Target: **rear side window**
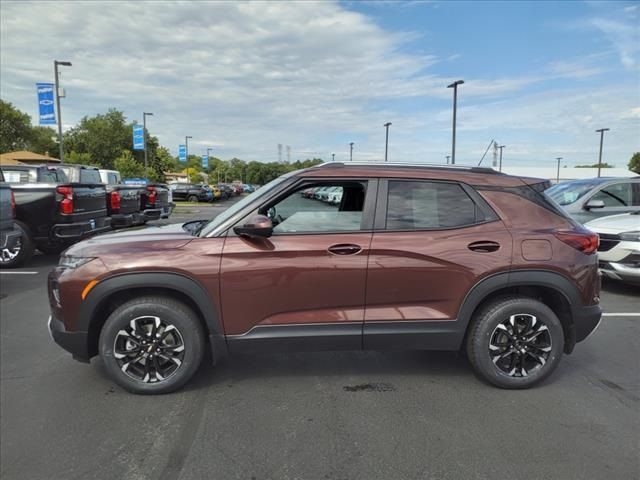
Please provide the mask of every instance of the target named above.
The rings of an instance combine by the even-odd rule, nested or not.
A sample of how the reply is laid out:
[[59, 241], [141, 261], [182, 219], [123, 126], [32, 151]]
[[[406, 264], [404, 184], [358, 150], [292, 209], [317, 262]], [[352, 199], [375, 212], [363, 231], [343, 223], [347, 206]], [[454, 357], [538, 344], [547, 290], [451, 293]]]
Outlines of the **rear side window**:
[[80, 183], [102, 183], [102, 182], [98, 169], [89, 169], [82, 168], [80, 171]]
[[9, 183], [31, 183], [36, 181], [35, 176], [35, 172], [32, 170], [18, 170], [4, 169], [3, 174], [4, 172], [5, 181]]
[[460, 185], [452, 183], [446, 183], [422, 181], [390, 181], [388, 183], [388, 196], [386, 226], [386, 230], [412, 230], [450, 228], [459, 227], [473, 224], [477, 222], [477, 209], [475, 204]]

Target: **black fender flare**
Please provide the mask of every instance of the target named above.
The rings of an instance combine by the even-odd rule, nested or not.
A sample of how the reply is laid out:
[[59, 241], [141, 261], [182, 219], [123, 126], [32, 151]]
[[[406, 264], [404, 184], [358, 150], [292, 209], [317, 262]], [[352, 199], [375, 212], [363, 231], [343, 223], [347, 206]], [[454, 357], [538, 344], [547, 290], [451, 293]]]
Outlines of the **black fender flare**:
[[546, 287], [554, 290], [564, 296], [571, 308], [569, 312], [572, 316], [569, 334], [566, 340], [569, 344], [575, 344], [575, 335], [573, 331], [573, 307], [582, 305], [580, 293], [576, 285], [563, 275], [552, 271], [542, 270], [515, 270], [495, 274], [483, 279], [472, 287], [465, 297], [459, 310], [457, 318], [460, 331], [464, 337], [472, 316], [477, 307], [491, 294], [504, 288], [522, 286], [533, 286]]
[[205, 289], [197, 280], [182, 274], [174, 272], [132, 272], [119, 274], [112, 276], [100, 281], [89, 293], [81, 305], [78, 320], [78, 330], [88, 332], [98, 319], [94, 318], [96, 311], [103, 306], [104, 302], [114, 293], [135, 288], [163, 288], [179, 292], [189, 298], [197, 307], [206, 325], [210, 339], [214, 361], [218, 358], [227, 354], [227, 347], [223, 328], [216, 307]]

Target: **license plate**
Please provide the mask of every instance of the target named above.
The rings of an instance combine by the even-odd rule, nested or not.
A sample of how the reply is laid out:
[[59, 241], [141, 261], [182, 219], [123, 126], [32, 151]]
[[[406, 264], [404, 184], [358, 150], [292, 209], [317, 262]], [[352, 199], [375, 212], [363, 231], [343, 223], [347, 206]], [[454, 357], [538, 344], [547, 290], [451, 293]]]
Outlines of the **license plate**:
[[90, 224], [91, 230], [92, 230], [96, 229], [96, 224], [95, 220], [91, 219], [93, 220], [90, 220]]

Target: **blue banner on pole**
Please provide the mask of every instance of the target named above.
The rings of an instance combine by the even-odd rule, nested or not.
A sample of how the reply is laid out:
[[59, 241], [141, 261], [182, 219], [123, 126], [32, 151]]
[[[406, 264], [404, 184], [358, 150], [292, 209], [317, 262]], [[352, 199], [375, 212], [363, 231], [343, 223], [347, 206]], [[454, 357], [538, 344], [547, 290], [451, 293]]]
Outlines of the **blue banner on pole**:
[[39, 111], [39, 125], [54, 125], [57, 123], [54, 108], [54, 84], [50, 83], [36, 83], [38, 97]]
[[202, 166], [204, 169], [208, 169], [209, 165], [209, 159], [208, 155], [202, 155]]
[[181, 162], [185, 162], [187, 159], [186, 145], [179, 145], [179, 159]]
[[143, 125], [135, 124], [133, 126], [133, 150], [145, 150], [144, 135], [144, 129]]

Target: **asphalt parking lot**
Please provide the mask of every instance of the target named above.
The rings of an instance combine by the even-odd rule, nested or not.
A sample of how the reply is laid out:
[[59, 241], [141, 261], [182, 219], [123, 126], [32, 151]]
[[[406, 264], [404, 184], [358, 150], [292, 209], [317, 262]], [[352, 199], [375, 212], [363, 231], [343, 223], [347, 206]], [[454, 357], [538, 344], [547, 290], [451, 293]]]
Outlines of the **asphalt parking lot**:
[[[133, 396], [106, 379], [99, 359], [88, 365], [76, 362], [50, 339], [46, 326], [48, 311], [45, 276], [58, 258], [40, 255], [27, 267], [0, 274], [0, 458], [2, 479], [248, 479], [459, 479], [463, 478], [592, 479], [627, 479], [640, 477], [639, 443], [640, 437], [640, 289], [605, 282], [601, 298], [606, 315], [596, 333], [565, 357], [552, 377], [541, 386], [527, 391], [502, 391], [476, 380], [465, 357], [454, 353], [414, 352], [361, 352], [244, 356], [227, 359], [214, 368], [204, 363], [195, 380], [179, 393], [153, 397]], [[224, 207], [180, 207], [170, 222], [216, 215]]]

